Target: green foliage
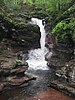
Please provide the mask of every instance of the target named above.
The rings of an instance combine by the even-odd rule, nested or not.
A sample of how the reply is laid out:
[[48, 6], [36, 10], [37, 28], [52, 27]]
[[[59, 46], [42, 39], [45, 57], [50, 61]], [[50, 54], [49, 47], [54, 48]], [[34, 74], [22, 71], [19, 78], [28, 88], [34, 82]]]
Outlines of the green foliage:
[[52, 35], [53, 33], [57, 38], [59, 40], [63, 40], [67, 38], [67, 33], [68, 35], [67, 29], [70, 33], [71, 30], [73, 34], [73, 39], [75, 39], [75, 18], [74, 18], [69, 21], [62, 21], [57, 24], [52, 31]]
[[61, 21], [61, 23], [60, 21], [52, 31], [53, 33], [57, 33], [62, 31], [63, 29], [63, 31], [67, 29], [68, 28], [68, 24], [64, 21]]
[[58, 23], [52, 31], [52, 32], [57, 38], [58, 40], [62, 39], [60, 40], [66, 39], [66, 34], [65, 30], [69, 29], [68, 28], [68, 24], [64, 21], [62, 21]]
[[4, 1], [4, 2], [5, 3], [7, 7], [13, 8], [16, 7], [20, 7], [21, 5], [26, 3], [29, 4], [33, 5], [35, 7], [42, 7], [42, 10], [44, 8], [47, 12], [58, 11], [63, 8], [62, 7], [61, 5], [63, 5], [64, 7], [65, 3], [68, 3], [72, 1], [73, 0], [5, 0], [1, 1], [3, 0], [0, 0], [1, 4], [0, 2], [1, 5], [3, 2]]
[[23, 64], [22, 60], [17, 60], [16, 58], [16, 65], [22, 65]]
[[0, 7], [4, 6], [5, 4], [3, 0], [0, 0]]
[[71, 19], [71, 20], [69, 24], [69, 28], [73, 31], [73, 38], [75, 41], [75, 18]]
[[[59, 5], [60, 7], [61, 8], [62, 3], [64, 7], [65, 2], [66, 3], [68, 3], [72, 1], [70, 0], [35, 0], [35, 5], [39, 7], [40, 6], [41, 6], [45, 8], [46, 10], [46, 11], [50, 12], [54, 11], [58, 11], [59, 9]], [[45, 6], [43, 6], [43, 5], [44, 5]]]
[[74, 29], [75, 32], [75, 18], [73, 18], [72, 20], [71, 18], [69, 25], [72, 30]]
[[20, 8], [20, 4], [24, 1], [22, 0], [4, 0], [5, 7], [6, 6], [8, 9], [13, 8], [11, 9]]

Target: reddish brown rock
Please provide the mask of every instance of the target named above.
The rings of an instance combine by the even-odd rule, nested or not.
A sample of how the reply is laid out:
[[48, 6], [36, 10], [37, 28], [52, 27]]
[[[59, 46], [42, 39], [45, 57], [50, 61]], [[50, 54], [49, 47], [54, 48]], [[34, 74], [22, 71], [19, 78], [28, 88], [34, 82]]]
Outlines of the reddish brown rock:
[[3, 82], [3, 84], [1, 81], [0, 86], [0, 92], [3, 91], [4, 87], [5, 87], [6, 83]]
[[31, 80], [35, 79], [34, 78], [26, 76], [21, 77], [17, 77], [16, 76], [12, 77], [8, 77], [7, 79], [9, 83], [9, 85], [14, 86], [19, 86], [24, 84]]
[[18, 67], [16, 68], [11, 70], [10, 73], [11, 74], [16, 75], [20, 73], [24, 73], [27, 69], [26, 67]]
[[64, 94], [63, 93], [56, 90], [52, 88], [48, 88], [47, 90], [41, 91], [36, 94], [32, 97], [30, 97], [24, 100], [75, 100], [75, 98], [70, 97]]

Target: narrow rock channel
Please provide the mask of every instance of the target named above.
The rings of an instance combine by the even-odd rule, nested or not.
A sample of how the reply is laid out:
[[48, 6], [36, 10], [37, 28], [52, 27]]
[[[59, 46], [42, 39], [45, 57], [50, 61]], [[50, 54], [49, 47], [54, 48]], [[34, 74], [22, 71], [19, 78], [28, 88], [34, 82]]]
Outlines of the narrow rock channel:
[[57, 90], [50, 88], [50, 81], [53, 80], [54, 72], [50, 70], [44, 71], [39, 71], [41, 70], [35, 71], [34, 70], [26, 72], [30, 75], [32, 75], [36, 77], [36, 80], [34, 80], [30, 81], [28, 86], [26, 87], [21, 88], [17, 88], [9, 89], [8, 91], [4, 91], [1, 95], [0, 93], [0, 100], [56, 100], [57, 97], [57, 100], [61, 100], [59, 99], [64, 100], [74, 100], [74, 98], [72, 98], [62, 93], [57, 91]]
[[[46, 63], [46, 65], [43, 64], [43, 63], [41, 63], [42, 64], [37, 66], [37, 65], [39, 61], [42, 62], [43, 61], [43, 62], [47, 62], [45, 61], [45, 53], [47, 52], [45, 51], [45, 44], [43, 44], [45, 42], [45, 38], [44, 38], [44, 41], [39, 41], [43, 43], [41, 44], [41, 48], [40, 47], [38, 52], [39, 52], [39, 55], [38, 56], [36, 55], [36, 56], [33, 53], [35, 52], [33, 52], [31, 54], [33, 54], [33, 56], [35, 58], [36, 57], [36, 62], [38, 60], [38, 62], [37, 63], [35, 63], [35, 66], [33, 62], [33, 65], [32, 65], [32, 63], [30, 63], [32, 66], [29, 65], [30, 68], [27, 70], [27, 72], [24, 73], [27, 75], [28, 74], [28, 76], [31, 76], [35, 78], [35, 80], [32, 80], [27, 82], [27, 86], [25, 82], [25, 85], [23, 85], [23, 87], [20, 87], [18, 88], [18, 87], [8, 87], [9, 88], [3, 91], [2, 93], [0, 94], [0, 100], [56, 100], [57, 99], [57, 100], [60, 100], [61, 99], [61, 100], [74, 100], [74, 98], [70, 97], [62, 93], [57, 91], [58, 91], [50, 87], [51, 86], [51, 81], [54, 80], [55, 77], [55, 72], [52, 69], [48, 68], [47, 63]], [[35, 62], [35, 60], [34, 59], [32, 59], [32, 56], [31, 59], [28, 60], [34, 60], [34, 62]], [[41, 59], [39, 59], [39, 55], [41, 55], [40, 57]], [[41, 51], [42, 55], [40, 53], [39, 51]], [[38, 69], [35, 68], [39, 67]], [[43, 28], [44, 29], [44, 27]], [[29, 62], [28, 63], [29, 64]], [[40, 20], [41, 21], [41, 20]], [[42, 24], [41, 25], [42, 25]], [[43, 39], [42, 40], [43, 40]], [[38, 53], [37, 54], [38, 54]], [[37, 59], [38, 58], [38, 59]], [[43, 65], [42, 65], [43, 64]], [[33, 65], [34, 65], [34, 66]], [[33, 68], [34, 67], [34, 68]], [[22, 80], [22, 79], [21, 80]]]

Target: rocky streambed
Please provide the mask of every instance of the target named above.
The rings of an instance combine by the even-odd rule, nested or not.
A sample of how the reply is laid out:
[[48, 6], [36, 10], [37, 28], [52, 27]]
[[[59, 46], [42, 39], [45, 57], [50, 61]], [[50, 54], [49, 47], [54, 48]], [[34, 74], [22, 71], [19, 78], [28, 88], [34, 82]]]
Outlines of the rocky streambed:
[[27, 86], [28, 85], [28, 81], [36, 79], [34, 77], [26, 75], [25, 72], [28, 68], [28, 65], [25, 61], [25, 63], [20, 60], [16, 60], [16, 56], [13, 52], [11, 55], [6, 55], [5, 53], [4, 57], [2, 54], [0, 57], [0, 93], [2, 93], [4, 91], [14, 87], [18, 87]]
[[36, 78], [36, 80], [29, 81], [27, 86], [19, 87], [21, 88], [14, 87], [6, 91], [5, 91], [1, 94], [0, 95], [0, 100], [51, 100], [49, 99], [53, 100], [57, 100], [55, 99], [58, 98], [58, 100], [60, 100], [61, 97], [62, 99], [63, 100], [74, 100], [74, 98], [72, 98], [66, 95], [55, 90], [51, 88], [50, 89], [51, 80], [53, 80], [54, 73], [52, 73], [54, 72], [50, 70], [48, 71], [39, 71], [41, 70], [36, 71], [32, 70], [33, 71], [27, 71], [26, 74], [30, 76], [34, 75]]
[[[62, 100], [74, 100], [74, 98], [72, 98], [68, 96], [67, 96], [61, 92], [59, 92], [49, 87], [51, 87], [55, 88], [54, 86], [56, 85], [53, 85], [55, 81], [53, 81], [57, 79], [56, 74], [56, 73], [53, 68], [52, 70], [50, 66], [50, 69], [46, 71], [46, 70], [44, 71], [40, 70], [34, 71], [36, 70], [28, 70], [28, 65], [27, 63], [22, 61], [23, 60], [18, 60], [21, 59], [20, 55], [19, 54], [21, 53], [17, 53], [17, 58], [20, 58], [18, 59], [16, 59], [16, 57], [15, 53], [12, 52], [12, 49], [7, 49], [9, 50], [6, 50], [7, 53], [5, 53], [4, 54], [0, 56], [0, 77], [1, 75], [0, 80], [0, 100], [39, 100], [37, 99], [44, 100], [50, 100], [51, 97], [52, 100], [56, 100], [56, 97], [60, 100], [61, 96], [62, 98]], [[6, 51], [4, 49], [3, 53], [4, 52]]]

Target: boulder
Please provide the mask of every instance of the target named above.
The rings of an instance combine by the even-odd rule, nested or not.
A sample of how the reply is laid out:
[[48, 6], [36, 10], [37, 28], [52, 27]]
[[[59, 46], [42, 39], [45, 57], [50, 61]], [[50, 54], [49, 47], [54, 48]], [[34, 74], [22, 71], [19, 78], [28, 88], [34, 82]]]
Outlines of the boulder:
[[[56, 41], [56, 40], [53, 36], [48, 34], [46, 37], [46, 46], [49, 50], [49, 53], [47, 54], [48, 56], [47, 55], [46, 58], [47, 62], [48, 60], [48, 65], [51, 64], [49, 65], [57, 66], [61, 66], [61, 63], [63, 66], [64, 63], [69, 61], [70, 60], [74, 58], [74, 44], [72, 38], [70, 34], [67, 34], [67, 36], [68, 36], [66, 40], [62, 41]], [[50, 53], [51, 51], [52, 53], [52, 54], [51, 56]], [[49, 54], [50, 56], [49, 58]]]
[[54, 36], [51, 34], [48, 34], [46, 35], [46, 39], [45, 43], [46, 41], [45, 45], [49, 50], [50, 52], [51, 50], [52, 49], [53, 49], [55, 45], [56, 41]]
[[1, 93], [5, 86], [5, 83], [3, 82], [4, 83], [0, 82], [0, 91]]

